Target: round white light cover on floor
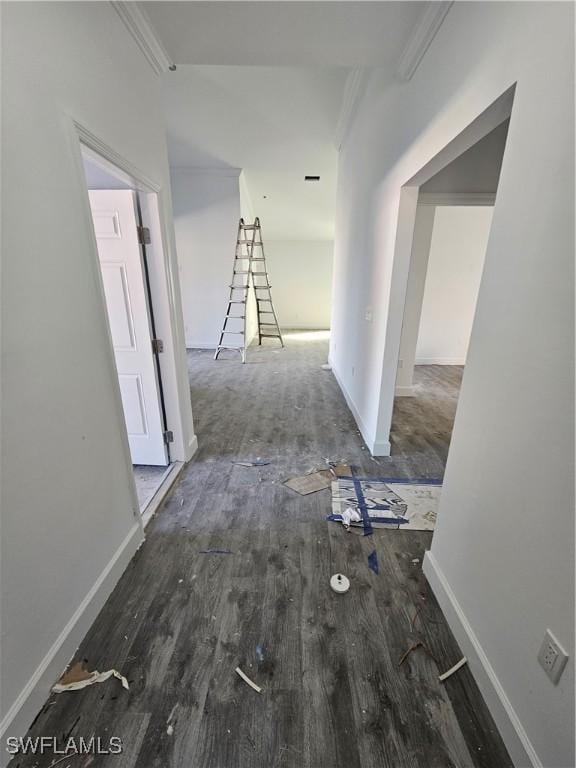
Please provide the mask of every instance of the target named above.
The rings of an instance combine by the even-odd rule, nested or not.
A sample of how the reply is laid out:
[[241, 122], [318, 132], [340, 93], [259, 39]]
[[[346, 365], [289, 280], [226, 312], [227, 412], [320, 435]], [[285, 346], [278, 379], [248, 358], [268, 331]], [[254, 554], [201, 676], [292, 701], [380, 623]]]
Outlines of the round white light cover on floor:
[[348, 591], [350, 586], [350, 582], [348, 578], [342, 574], [337, 573], [333, 575], [330, 580], [330, 585], [333, 591], [337, 593], [344, 593]]

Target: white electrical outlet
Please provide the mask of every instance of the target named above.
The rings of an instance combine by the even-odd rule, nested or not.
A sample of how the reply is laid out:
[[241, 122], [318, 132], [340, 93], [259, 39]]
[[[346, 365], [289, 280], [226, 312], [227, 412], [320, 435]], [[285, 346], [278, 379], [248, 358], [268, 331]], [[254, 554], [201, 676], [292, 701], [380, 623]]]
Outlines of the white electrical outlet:
[[556, 685], [560, 678], [568, 659], [568, 655], [549, 629], [547, 629], [545, 637], [538, 654], [538, 661], [552, 682]]

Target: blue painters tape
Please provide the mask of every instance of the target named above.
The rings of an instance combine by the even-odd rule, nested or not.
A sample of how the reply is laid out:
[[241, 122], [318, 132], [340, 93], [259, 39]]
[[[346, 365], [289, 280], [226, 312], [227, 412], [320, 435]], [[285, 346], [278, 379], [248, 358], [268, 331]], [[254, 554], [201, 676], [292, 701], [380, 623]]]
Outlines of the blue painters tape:
[[[387, 524], [404, 525], [409, 523], [409, 520], [403, 517], [382, 517], [370, 516], [370, 522], [372, 523]], [[337, 513], [334, 513], [327, 516], [325, 520], [336, 522], [342, 522], [343, 519], [341, 514]], [[356, 524], [352, 523], [351, 525], [355, 527]]]
[[373, 550], [368, 556], [368, 563], [369, 567], [375, 574], [379, 574], [379, 566], [377, 554], [376, 550]]
[[351, 480], [355, 481], [358, 480], [362, 482], [371, 482], [390, 483], [410, 485], [436, 485], [441, 486], [443, 483], [443, 479], [435, 479], [421, 478], [417, 479], [395, 478], [369, 477], [353, 478], [355, 477], [340, 477], [337, 479]]
[[210, 549], [206, 550], [200, 550], [199, 553], [202, 554], [218, 554], [223, 555], [228, 554], [232, 554], [234, 553], [230, 550], [226, 549]]
[[364, 536], [371, 535], [373, 534], [373, 530], [361, 485], [360, 479], [353, 478], [353, 482], [357, 498], [358, 505], [364, 525]]

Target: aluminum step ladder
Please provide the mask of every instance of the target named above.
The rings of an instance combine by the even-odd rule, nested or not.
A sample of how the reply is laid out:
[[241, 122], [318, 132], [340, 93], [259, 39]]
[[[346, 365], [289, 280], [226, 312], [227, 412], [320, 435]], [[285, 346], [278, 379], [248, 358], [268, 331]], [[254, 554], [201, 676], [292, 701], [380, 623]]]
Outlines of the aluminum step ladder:
[[[261, 346], [263, 338], [276, 338], [284, 345], [272, 301], [271, 288], [266, 267], [260, 220], [256, 217], [253, 225], [246, 225], [242, 217], [239, 222], [232, 278], [230, 285], [228, 304], [221, 333], [214, 357], [216, 361], [223, 350], [233, 350], [241, 352], [242, 364], [246, 362], [246, 332], [247, 308], [251, 285], [254, 292], [257, 314], [258, 342]], [[233, 336], [239, 336], [239, 344], [233, 344]]]

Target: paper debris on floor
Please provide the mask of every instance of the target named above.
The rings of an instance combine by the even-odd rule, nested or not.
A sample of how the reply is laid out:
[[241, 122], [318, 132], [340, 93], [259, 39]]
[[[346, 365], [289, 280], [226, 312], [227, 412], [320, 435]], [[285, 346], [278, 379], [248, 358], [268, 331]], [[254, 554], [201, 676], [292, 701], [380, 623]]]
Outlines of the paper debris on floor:
[[305, 495], [330, 488], [334, 477], [330, 470], [319, 470], [306, 475], [291, 478], [283, 483], [288, 487], [301, 495]]
[[457, 671], [467, 663], [467, 659], [464, 655], [464, 657], [452, 667], [444, 673], [439, 676], [439, 681], [444, 681]]
[[250, 467], [266, 466], [270, 464], [270, 462], [266, 460], [261, 459], [260, 457], [255, 460], [239, 461], [232, 461], [232, 464], [237, 466]]
[[252, 688], [260, 694], [262, 689], [257, 685], [237, 666], [234, 671]]
[[357, 523], [362, 523], [362, 517], [359, 511], [350, 507], [347, 507], [342, 514], [342, 521], [341, 521], [345, 528], [349, 529], [352, 522]]
[[[420, 482], [381, 478], [344, 478], [340, 477], [332, 482], [332, 514], [328, 516], [329, 520], [346, 524], [350, 517], [350, 526], [364, 529], [364, 534], [371, 533], [373, 528], [387, 528], [413, 530], [434, 530], [441, 489], [441, 482], [428, 480]], [[353, 520], [350, 516], [349, 509], [357, 511], [361, 521]]]
[[69, 691], [79, 690], [96, 683], [101, 683], [113, 677], [121, 681], [123, 687], [128, 690], [129, 686], [127, 679], [116, 670], [112, 669], [102, 673], [97, 670], [90, 672], [82, 662], [77, 662], [68, 670], [52, 688], [53, 692], [57, 693]]

